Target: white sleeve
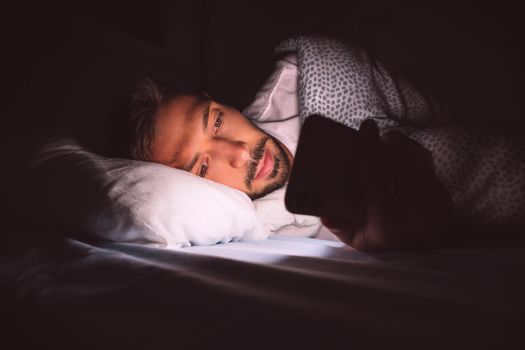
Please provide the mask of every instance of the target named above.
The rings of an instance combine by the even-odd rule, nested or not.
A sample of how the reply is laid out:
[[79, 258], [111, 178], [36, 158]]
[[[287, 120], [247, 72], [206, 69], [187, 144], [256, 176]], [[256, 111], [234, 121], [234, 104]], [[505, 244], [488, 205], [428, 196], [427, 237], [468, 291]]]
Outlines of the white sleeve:
[[286, 56], [276, 62], [274, 71], [257, 93], [253, 102], [243, 110], [243, 114], [250, 119], [260, 122], [266, 122], [286, 120], [299, 114], [297, 90], [298, 75], [297, 58], [295, 53]]

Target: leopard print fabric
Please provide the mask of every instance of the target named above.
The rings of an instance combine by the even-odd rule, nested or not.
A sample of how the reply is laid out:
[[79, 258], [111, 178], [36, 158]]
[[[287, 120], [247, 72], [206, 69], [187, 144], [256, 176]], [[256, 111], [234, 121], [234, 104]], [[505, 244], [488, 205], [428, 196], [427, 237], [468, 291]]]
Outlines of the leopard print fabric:
[[317, 37], [296, 37], [282, 42], [275, 50], [277, 55], [293, 52], [297, 53], [299, 69], [298, 93], [300, 112], [303, 118], [313, 114], [323, 115], [353, 128], [357, 128], [364, 119], [373, 118], [381, 129], [403, 125], [425, 126], [436, 122], [438, 118], [436, 111], [437, 104], [429, 99], [424, 97], [402, 78], [392, 76], [381, 63], [371, 59], [364, 50], [347, 46], [334, 39]]
[[456, 212], [472, 226], [485, 230], [502, 230], [508, 232], [516, 229], [525, 227], [525, 144], [518, 134], [497, 132], [481, 128], [456, 126], [444, 126], [421, 129], [413, 132], [409, 136], [431, 151], [437, 175], [450, 192]]
[[279, 55], [292, 52], [297, 54], [299, 71], [298, 86], [299, 111], [302, 118], [315, 114], [320, 114], [353, 128], [358, 128], [364, 119], [373, 118], [382, 131], [392, 128], [401, 130], [431, 151], [437, 175], [450, 192], [457, 214], [468, 222], [487, 228], [523, 227], [525, 220], [525, 147], [519, 138], [498, 135], [494, 132], [469, 129], [459, 126], [442, 126], [444, 120], [448, 118], [445, 114], [446, 108], [418, 92], [406, 81], [389, 73], [382, 64], [370, 58], [363, 50], [345, 45], [334, 39], [315, 37], [296, 37], [282, 42], [274, 51]]

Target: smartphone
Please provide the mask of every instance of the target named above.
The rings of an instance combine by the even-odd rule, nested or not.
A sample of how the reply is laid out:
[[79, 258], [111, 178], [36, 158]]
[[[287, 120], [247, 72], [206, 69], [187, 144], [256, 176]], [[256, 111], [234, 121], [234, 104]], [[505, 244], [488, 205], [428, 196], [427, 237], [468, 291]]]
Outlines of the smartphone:
[[358, 173], [356, 167], [359, 157], [359, 139], [357, 131], [344, 125], [319, 115], [312, 115], [307, 118], [302, 127], [290, 176], [285, 195], [285, 205], [288, 211], [294, 213], [317, 216], [324, 216], [348, 219], [354, 217], [363, 217], [362, 194]]

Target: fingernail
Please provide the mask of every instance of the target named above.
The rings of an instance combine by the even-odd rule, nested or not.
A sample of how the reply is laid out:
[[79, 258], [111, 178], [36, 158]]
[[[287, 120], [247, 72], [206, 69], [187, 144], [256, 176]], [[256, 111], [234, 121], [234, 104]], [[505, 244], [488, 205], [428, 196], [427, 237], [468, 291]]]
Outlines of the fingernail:
[[360, 128], [361, 129], [368, 133], [377, 132], [377, 126], [374, 120], [372, 119], [366, 119], [361, 123]]

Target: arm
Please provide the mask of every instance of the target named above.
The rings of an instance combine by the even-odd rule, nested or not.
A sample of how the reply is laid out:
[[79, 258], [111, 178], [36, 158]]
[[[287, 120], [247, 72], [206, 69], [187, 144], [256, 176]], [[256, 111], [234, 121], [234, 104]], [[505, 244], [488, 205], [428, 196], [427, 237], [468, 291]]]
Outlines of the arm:
[[380, 137], [373, 123], [364, 123], [359, 133], [363, 150], [357, 165], [365, 200], [366, 216], [358, 226], [350, 225], [351, 212], [347, 218], [323, 218], [323, 223], [343, 241], [359, 249], [368, 250], [409, 249], [470, 244], [484, 242], [503, 243], [518, 239], [523, 240], [522, 229], [525, 225], [525, 144], [518, 133], [502, 132], [480, 128], [452, 126], [420, 130], [408, 137], [394, 131], [386, 133]]
[[389, 132], [380, 137], [375, 122], [364, 122], [359, 131], [361, 150], [357, 166], [359, 172], [361, 185], [363, 190], [364, 216], [356, 223], [355, 219], [356, 213], [349, 213], [348, 218], [321, 218], [324, 225], [342, 241], [357, 249], [369, 251], [381, 250], [425, 249], [447, 244], [449, 237], [445, 236], [451, 226], [454, 219], [450, 197], [447, 190], [435, 174], [431, 154], [416, 142], [396, 131]]

